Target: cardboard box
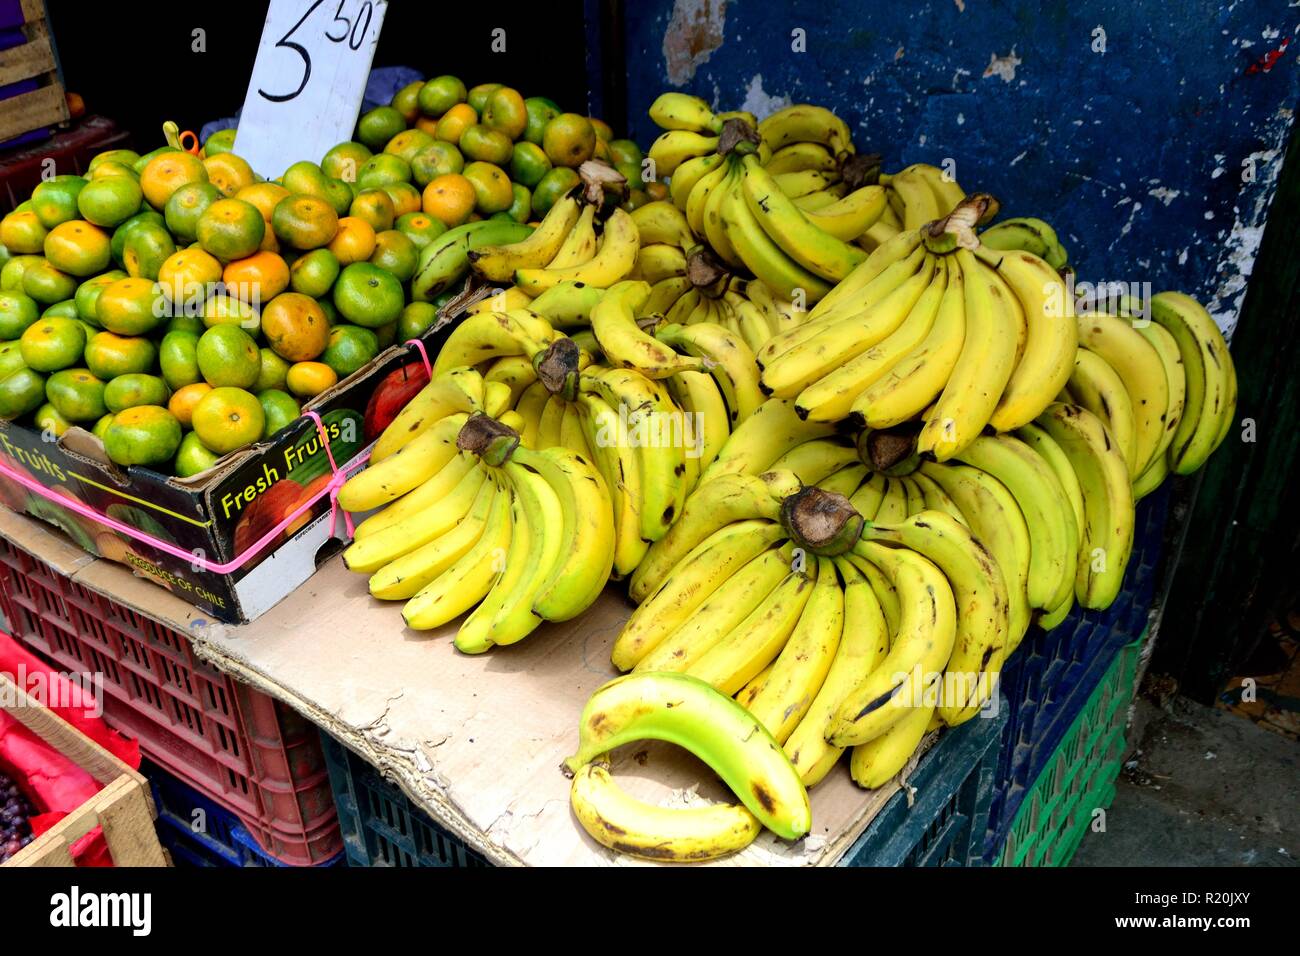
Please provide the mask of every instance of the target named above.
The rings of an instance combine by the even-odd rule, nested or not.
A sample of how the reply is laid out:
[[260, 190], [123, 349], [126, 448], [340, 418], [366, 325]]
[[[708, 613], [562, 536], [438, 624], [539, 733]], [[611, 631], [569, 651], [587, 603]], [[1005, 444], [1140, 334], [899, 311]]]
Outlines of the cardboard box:
[[[333, 476], [327, 451], [314, 421], [304, 416], [269, 440], [224, 457], [214, 469], [189, 479], [174, 478], [140, 465], [124, 469], [108, 461], [98, 438], [76, 427], [56, 441], [23, 425], [0, 421], [0, 460], [63, 497], [72, 498], [105, 515], [173, 545], [211, 564], [228, 564], [307, 500], [317, 496], [316, 502], [240, 568], [221, 574], [125, 535], [0, 476], [0, 504], [56, 525], [88, 553], [122, 563], [224, 622], [237, 623], [254, 620], [310, 577], [321, 561], [341, 548], [331, 521], [329, 496], [320, 494]], [[340, 469], [371, 442], [364, 419], [367, 403], [390, 374], [422, 362], [417, 350], [397, 344], [304, 407], [319, 414], [329, 437], [329, 450]], [[431, 330], [424, 335], [431, 358], [444, 333]]]

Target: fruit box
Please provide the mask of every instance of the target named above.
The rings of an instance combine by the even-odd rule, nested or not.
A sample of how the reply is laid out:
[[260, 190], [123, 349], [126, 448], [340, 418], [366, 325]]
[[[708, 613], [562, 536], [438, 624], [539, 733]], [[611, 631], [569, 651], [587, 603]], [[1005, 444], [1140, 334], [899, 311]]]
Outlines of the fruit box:
[[[61, 497], [73, 499], [116, 522], [133, 527], [192, 556], [186, 559], [120, 532], [104, 523], [59, 504], [0, 474], [0, 504], [56, 525], [88, 553], [122, 563], [226, 623], [245, 623], [258, 617], [311, 576], [319, 562], [339, 548], [327, 487], [332, 479], [331, 456], [340, 469], [374, 439], [377, 425], [366, 409], [385, 403], [399, 407], [410, 397], [412, 384], [423, 381], [420, 356], [409, 346], [395, 345], [304, 407], [318, 414], [328, 437], [328, 449], [311, 417], [300, 418], [271, 439], [225, 457], [215, 468], [189, 479], [174, 478], [142, 466], [122, 468], [109, 462], [97, 437], [75, 427], [57, 440], [23, 425], [0, 421], [0, 462]], [[201, 564], [228, 566], [300, 508], [311, 504], [244, 563], [221, 574]], [[442, 335], [432, 329], [421, 338], [432, 356]]]

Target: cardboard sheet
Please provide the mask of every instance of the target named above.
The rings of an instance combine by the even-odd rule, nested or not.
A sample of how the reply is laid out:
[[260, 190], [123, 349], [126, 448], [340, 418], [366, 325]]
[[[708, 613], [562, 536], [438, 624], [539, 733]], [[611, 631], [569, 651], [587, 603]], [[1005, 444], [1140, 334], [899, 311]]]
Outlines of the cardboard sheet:
[[[383, 603], [369, 597], [364, 576], [349, 573], [337, 556], [280, 604], [251, 625], [234, 626], [206, 619], [195, 608], [113, 563], [101, 560], [68, 568], [77, 581], [193, 637], [199, 657], [283, 701], [326, 729], [394, 781], [428, 814], [490, 860], [502, 865], [644, 865], [599, 846], [582, 831], [570, 813], [562, 759], [576, 749], [578, 716], [592, 691], [618, 674], [609, 662], [609, 649], [631, 607], [612, 587], [576, 622], [544, 626], [516, 646], [470, 657], [451, 647], [455, 625], [423, 634], [405, 629], [398, 603]], [[855, 787], [844, 763], [812, 791], [813, 832], [793, 845], [764, 832], [747, 851], [720, 862], [725, 865], [834, 865], [898, 788], [896, 782], [870, 794]], [[651, 742], [624, 748], [615, 755], [614, 773], [628, 792], [659, 803], [724, 798], [724, 789], [707, 767], [677, 748]], [[60, 539], [31, 520], [0, 510], [0, 534], [32, 552], [56, 550]]]

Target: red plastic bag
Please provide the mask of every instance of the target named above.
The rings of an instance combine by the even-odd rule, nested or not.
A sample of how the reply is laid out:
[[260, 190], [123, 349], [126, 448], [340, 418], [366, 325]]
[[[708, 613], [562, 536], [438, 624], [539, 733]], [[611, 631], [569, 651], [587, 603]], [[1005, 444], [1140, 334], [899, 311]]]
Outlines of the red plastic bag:
[[[99, 782], [4, 711], [0, 709], [0, 765], [16, 779], [40, 812], [30, 818], [34, 836], [45, 832], [103, 788]], [[139, 744], [108, 728], [99, 717], [92, 690], [71, 680], [22, 648], [12, 637], [0, 631], [0, 670], [30, 695], [134, 769], [140, 766]], [[101, 828], [96, 827], [72, 845], [72, 856], [79, 866], [112, 866]]]

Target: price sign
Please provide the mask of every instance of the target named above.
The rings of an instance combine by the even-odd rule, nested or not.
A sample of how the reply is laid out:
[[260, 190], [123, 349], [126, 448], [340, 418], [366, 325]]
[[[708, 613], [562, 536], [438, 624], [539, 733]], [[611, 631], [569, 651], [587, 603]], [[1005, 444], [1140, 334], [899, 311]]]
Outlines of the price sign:
[[238, 151], [258, 173], [269, 178], [279, 177], [290, 164], [305, 159], [317, 162], [331, 146], [352, 138], [388, 0], [271, 0], [238, 128]]

